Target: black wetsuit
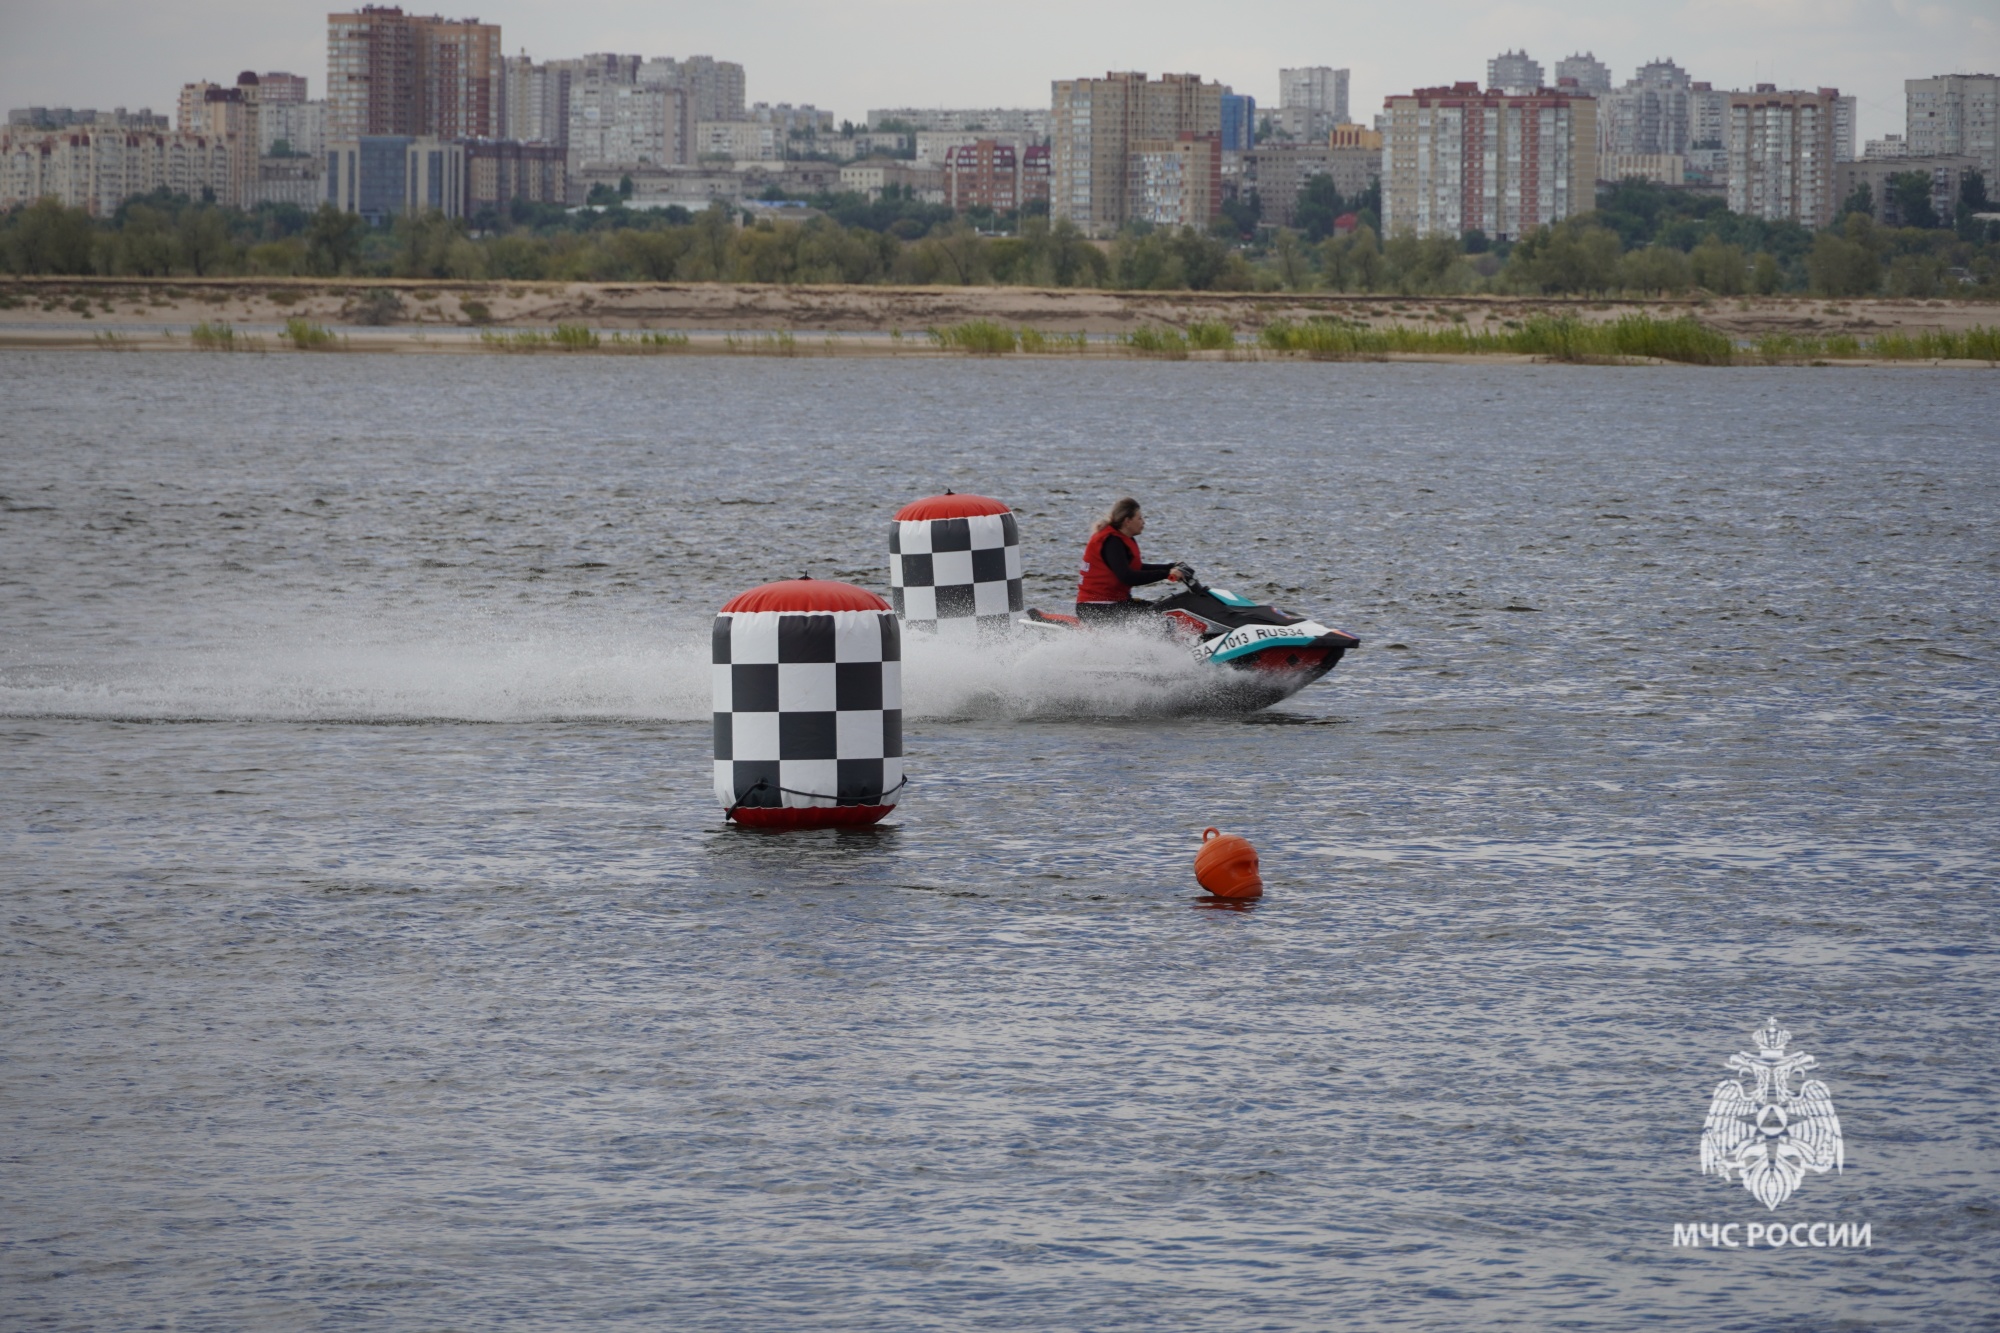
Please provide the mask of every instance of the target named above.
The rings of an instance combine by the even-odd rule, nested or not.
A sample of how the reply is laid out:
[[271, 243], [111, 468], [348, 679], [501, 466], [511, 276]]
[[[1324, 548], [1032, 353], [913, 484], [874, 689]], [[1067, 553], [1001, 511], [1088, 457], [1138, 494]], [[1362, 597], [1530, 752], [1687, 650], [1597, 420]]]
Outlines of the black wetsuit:
[[[1145, 586], [1165, 580], [1174, 567], [1170, 564], [1133, 563], [1130, 550], [1123, 541], [1106, 540], [1101, 547], [1101, 557], [1105, 567], [1127, 587]], [[1113, 624], [1148, 616], [1153, 613], [1153, 603], [1134, 599], [1112, 603], [1078, 603], [1076, 609], [1079, 619], [1088, 624]]]

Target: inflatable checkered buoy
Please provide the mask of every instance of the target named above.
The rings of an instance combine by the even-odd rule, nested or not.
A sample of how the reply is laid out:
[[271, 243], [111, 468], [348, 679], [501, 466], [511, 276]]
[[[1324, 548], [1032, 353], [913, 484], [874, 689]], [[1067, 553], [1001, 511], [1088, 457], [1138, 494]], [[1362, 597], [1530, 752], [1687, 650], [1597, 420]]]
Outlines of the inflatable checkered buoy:
[[878, 822], [892, 810], [902, 785], [900, 629], [891, 607], [875, 594], [843, 582], [801, 579], [770, 583], [741, 593], [722, 607], [713, 628], [714, 770], [716, 796], [731, 819], [745, 826], [785, 829], [863, 825]]
[[896, 512], [890, 531], [890, 593], [895, 612], [908, 628], [952, 638], [976, 638], [983, 632], [1006, 632], [1014, 616], [1025, 608], [1017, 520], [1007, 505], [984, 496], [948, 493], [913, 502]]

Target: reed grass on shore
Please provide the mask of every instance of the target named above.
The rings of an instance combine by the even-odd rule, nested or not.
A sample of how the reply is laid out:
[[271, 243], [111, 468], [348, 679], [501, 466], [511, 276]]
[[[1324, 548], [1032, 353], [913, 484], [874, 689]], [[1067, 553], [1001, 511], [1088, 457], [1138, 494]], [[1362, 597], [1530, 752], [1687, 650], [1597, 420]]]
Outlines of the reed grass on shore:
[[199, 350], [228, 352], [263, 351], [262, 339], [255, 336], [239, 333], [226, 321], [200, 321], [189, 331], [190, 343]]
[[324, 326], [294, 315], [286, 320], [282, 337], [296, 349], [301, 351], [322, 350], [331, 350], [343, 344], [346, 339], [338, 337]]
[[1302, 353], [1312, 359], [1362, 359], [1395, 353], [1462, 355], [1499, 354], [1534, 355], [1572, 362], [1642, 357], [1705, 365], [1727, 365], [1733, 359], [1734, 345], [1728, 336], [1689, 317], [1661, 319], [1634, 313], [1606, 323], [1589, 324], [1570, 316], [1532, 316], [1514, 329], [1474, 331], [1461, 325], [1434, 328], [1399, 325], [1382, 328], [1330, 320], [1274, 321], [1260, 333], [1260, 343], [1271, 351]]

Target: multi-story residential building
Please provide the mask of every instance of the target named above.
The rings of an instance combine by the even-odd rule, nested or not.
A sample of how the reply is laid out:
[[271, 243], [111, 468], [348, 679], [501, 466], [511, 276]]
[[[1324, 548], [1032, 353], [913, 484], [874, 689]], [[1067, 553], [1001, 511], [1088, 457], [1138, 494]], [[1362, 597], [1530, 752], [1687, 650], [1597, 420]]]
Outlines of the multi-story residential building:
[[1867, 141], [1863, 157], [1868, 161], [1905, 158], [1910, 155], [1908, 141], [1901, 135], [1888, 134], [1882, 138]]
[[1349, 69], [1318, 66], [1279, 69], [1280, 105], [1275, 118], [1278, 130], [1287, 137], [1306, 142], [1323, 140], [1332, 126], [1349, 121]]
[[7, 128], [21, 130], [51, 130], [75, 127], [128, 129], [165, 132], [174, 128], [169, 118], [152, 112], [149, 107], [128, 113], [125, 108], [119, 107], [110, 112], [62, 107], [31, 106], [8, 111]]
[[309, 211], [318, 207], [324, 198], [324, 156], [260, 157], [256, 177], [247, 207], [262, 205], [292, 205]]
[[699, 150], [696, 144], [697, 129], [688, 118], [685, 91], [660, 84], [622, 81], [609, 74], [588, 73], [572, 81], [569, 102], [569, 123], [565, 151], [570, 176], [581, 177], [587, 168], [628, 169], [644, 165], [669, 166], [692, 161]]
[[872, 199], [879, 198], [886, 189], [893, 186], [907, 191], [920, 202], [945, 203], [945, 171], [939, 167], [923, 166], [895, 159], [870, 159], [841, 166], [839, 170], [839, 187], [842, 192], [860, 194]]
[[109, 125], [76, 126], [53, 131], [11, 124], [0, 132], [0, 210], [52, 197], [67, 207], [82, 208], [96, 217], [110, 216], [128, 199], [162, 189], [198, 200], [209, 194], [219, 198], [229, 187], [229, 152], [220, 138], [155, 129], [130, 129]]
[[1857, 97], [1851, 94], [1843, 95], [1833, 88], [1822, 88], [1818, 91], [1833, 98], [1833, 156], [1836, 163], [1850, 162], [1856, 159], [1857, 119]]
[[1254, 97], [1224, 91], [1220, 104], [1220, 139], [1223, 152], [1246, 152], [1254, 148], [1257, 125], [1257, 105]]
[[1963, 154], [1922, 157], [1875, 157], [1840, 164], [1836, 169], [1837, 182], [1835, 192], [1840, 202], [1845, 202], [1859, 186], [1866, 185], [1870, 192], [1873, 217], [1887, 226], [1908, 226], [1916, 220], [1904, 215], [1895, 179], [1916, 171], [1928, 177], [1930, 203], [1936, 221], [1948, 224], [1953, 220], [1965, 181], [1981, 168], [1977, 158]]
[[1977, 159], [1990, 189], [2000, 189], [2000, 76], [1989, 74], [1958, 74], [1906, 80], [1907, 139], [1911, 156], [1967, 155]]
[[946, 205], [961, 212], [971, 208], [985, 208], [1001, 214], [1019, 209], [1024, 201], [1023, 171], [1025, 148], [1018, 140], [982, 138], [950, 148], [941, 155]]
[[259, 75], [260, 102], [265, 107], [302, 104], [308, 101], [308, 77], [282, 72], [268, 72]]
[[695, 160], [729, 159], [740, 162], [753, 161], [766, 162], [784, 159], [787, 139], [780, 125], [743, 120], [698, 122], [694, 128]]
[[1573, 87], [1580, 94], [1595, 96], [1612, 91], [1612, 75], [1609, 67], [1594, 57], [1593, 52], [1572, 55], [1557, 62], [1555, 67], [1556, 87], [1565, 89]]
[[429, 136], [385, 135], [333, 142], [328, 149], [324, 200], [340, 210], [356, 213], [378, 226], [401, 214], [437, 211], [454, 218], [463, 215], [467, 191], [465, 145]]
[[245, 208], [254, 207], [260, 175], [261, 144], [259, 80], [256, 74], [247, 70], [240, 75], [236, 86], [227, 88], [211, 86], [204, 93], [203, 122], [209, 135], [220, 138], [228, 149], [229, 167], [225, 188], [218, 194], [218, 201], [226, 206]]
[[1687, 183], [1689, 162], [1686, 156], [1678, 154], [1600, 154], [1599, 161], [1600, 180], [1619, 181], [1636, 178], [1670, 186], [1680, 186]]
[[[1295, 226], [1298, 196], [1308, 181], [1317, 176], [1328, 176], [1343, 198], [1353, 200], [1381, 176], [1382, 152], [1379, 142], [1372, 146], [1349, 146], [1281, 145], [1268, 141], [1243, 159], [1243, 172], [1238, 185], [1239, 194], [1246, 190], [1257, 193], [1263, 223], [1283, 227]], [[1373, 131], [1361, 131], [1372, 139]]]
[[[677, 89], [686, 94], [689, 118], [696, 123], [711, 121], [736, 121], [746, 119], [744, 67], [740, 63], [720, 61], [704, 54], [680, 60], [665, 57], [644, 61], [635, 73], [636, 80]], [[833, 128], [829, 114], [826, 118], [826, 128]]]
[[328, 138], [345, 142], [363, 137], [433, 135], [453, 138], [494, 137], [499, 132], [504, 97], [499, 24], [407, 15], [396, 6], [364, 6], [359, 12], [328, 14]]
[[1028, 135], [1038, 141], [1047, 142], [1053, 133], [1053, 112], [1047, 108], [878, 108], [867, 111], [867, 128], [873, 132], [888, 126], [900, 126], [910, 131], [941, 131]]
[[1727, 138], [1729, 92], [1716, 90], [1708, 81], [1691, 82], [1688, 95], [1690, 148], [1722, 148]]
[[564, 146], [552, 143], [526, 143], [516, 140], [474, 140], [465, 142], [466, 215], [475, 216], [487, 210], [501, 211], [516, 200], [534, 203], [561, 204], [567, 202], [567, 158]]
[[1546, 86], [1543, 67], [1523, 50], [1506, 52], [1488, 60], [1486, 87], [1513, 93], [1534, 92]]
[[567, 146], [569, 92], [579, 61], [558, 60], [539, 63], [525, 55], [502, 58], [502, 106], [499, 138], [527, 143]]
[[1328, 147], [1335, 149], [1366, 149], [1376, 154], [1378, 161], [1384, 140], [1380, 131], [1355, 123], [1347, 123], [1334, 126], [1328, 135]]
[[1772, 84], [1759, 84], [1755, 92], [1730, 95], [1728, 205], [1732, 211], [1771, 220], [1792, 220], [1813, 228], [1828, 225], [1838, 204], [1834, 154], [1835, 104], [1838, 95], [1832, 90], [1779, 92]]
[[1610, 156], [1684, 155], [1690, 146], [1692, 125], [1692, 85], [1687, 73], [1671, 60], [1655, 60], [1641, 67], [1623, 87], [1599, 96], [1598, 128], [1600, 154]]
[[206, 81], [197, 81], [183, 85], [178, 98], [175, 127], [182, 134], [200, 134], [208, 132], [205, 120], [206, 95], [209, 90], [222, 86]]
[[1219, 134], [1182, 132], [1173, 139], [1138, 140], [1131, 158], [1132, 179], [1129, 188], [1134, 220], [1159, 226], [1204, 228], [1219, 214], [1221, 205], [1221, 154]]
[[987, 133], [951, 131], [919, 131], [910, 137], [914, 146], [914, 161], [921, 165], [943, 166], [951, 153], [960, 147], [987, 139], [1012, 146], [1018, 155], [1028, 147], [1037, 143], [1034, 137], [1025, 133]]
[[260, 151], [264, 156], [289, 155], [322, 157], [325, 149], [328, 104], [323, 101], [260, 103], [259, 116]]
[[1135, 216], [1131, 192], [1133, 155], [1141, 141], [1177, 141], [1181, 134], [1215, 135], [1219, 144], [1221, 85], [1192, 74], [1168, 74], [1152, 81], [1142, 72], [1113, 72], [1100, 79], [1058, 80], [1053, 85], [1053, 140], [1050, 206], [1053, 217], [1070, 219], [1090, 234], [1111, 233]]
[[1389, 128], [1382, 154], [1383, 223], [1386, 231], [1455, 236], [1477, 229], [1493, 237], [1514, 237], [1594, 207], [1597, 172], [1596, 102], [1591, 98], [1551, 91], [1514, 95], [1463, 82], [1387, 98]]

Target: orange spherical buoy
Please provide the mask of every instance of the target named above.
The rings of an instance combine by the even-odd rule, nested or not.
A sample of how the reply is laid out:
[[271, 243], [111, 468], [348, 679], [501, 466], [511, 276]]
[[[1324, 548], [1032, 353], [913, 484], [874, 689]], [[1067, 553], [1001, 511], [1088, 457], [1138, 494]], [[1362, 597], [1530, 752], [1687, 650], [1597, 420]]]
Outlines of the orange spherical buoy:
[[1253, 899], [1261, 896], [1263, 889], [1256, 850], [1239, 836], [1223, 834], [1215, 827], [1203, 830], [1203, 842], [1195, 860], [1195, 873], [1200, 886], [1215, 897], [1230, 899]]

